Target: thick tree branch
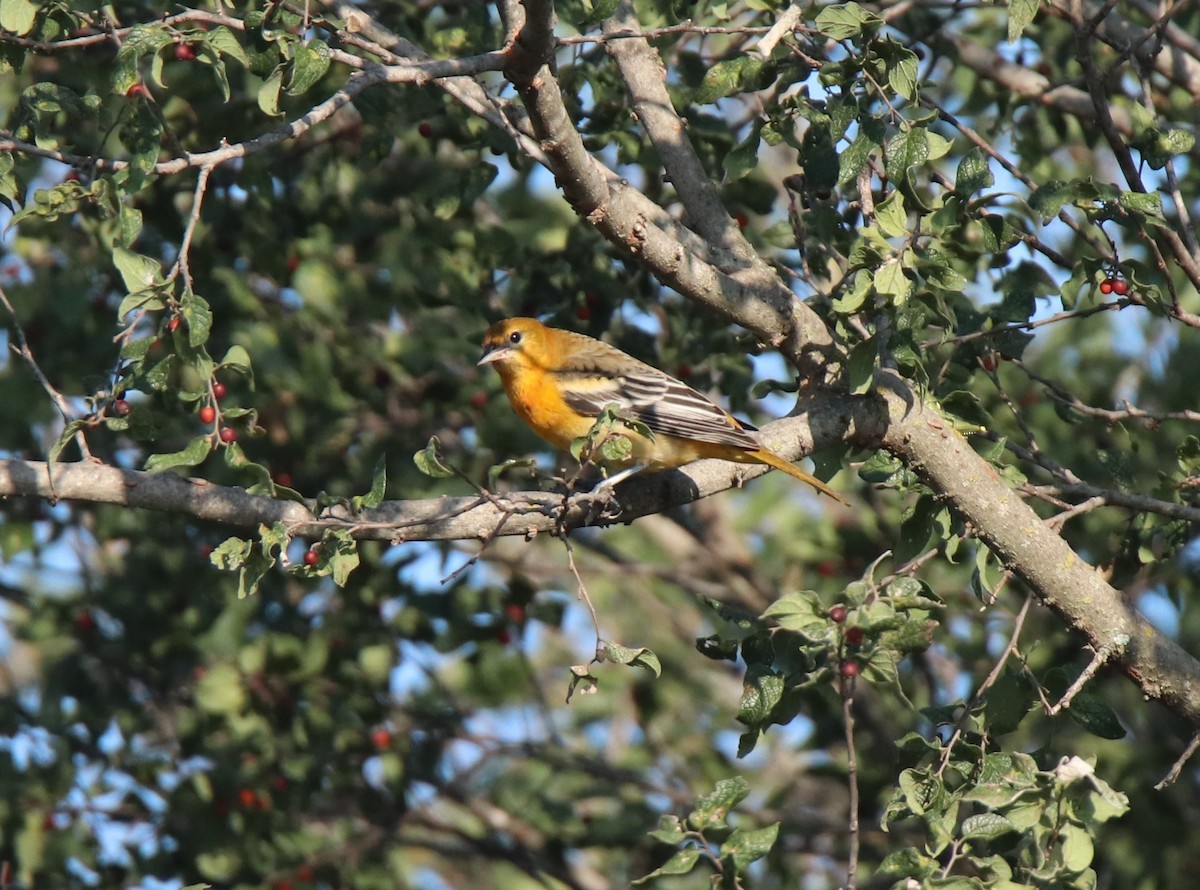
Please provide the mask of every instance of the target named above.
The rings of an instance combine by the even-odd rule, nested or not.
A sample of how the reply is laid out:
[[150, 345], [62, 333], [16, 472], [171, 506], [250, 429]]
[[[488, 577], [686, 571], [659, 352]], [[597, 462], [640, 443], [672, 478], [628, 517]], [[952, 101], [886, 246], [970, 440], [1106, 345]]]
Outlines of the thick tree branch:
[[[330, 528], [349, 528], [357, 539], [402, 542], [425, 540], [479, 540], [494, 535], [532, 535], [587, 525], [590, 511], [587, 504], [570, 504], [562, 517], [563, 495], [549, 492], [515, 492], [499, 495], [393, 501], [356, 515], [339, 506], [319, 513], [314, 499], [303, 503], [250, 494], [241, 488], [223, 486], [166, 472], [156, 473], [120, 469], [90, 461], [49, 465], [42, 461], [0, 460], [0, 497], [32, 497], [156, 510], [246, 529], [283, 522], [296, 537], [316, 538]], [[616, 489], [622, 510], [619, 516], [596, 524], [627, 523], [737, 486], [768, 471], [765, 467], [739, 465], [721, 461], [702, 461], [677, 472], [639, 476]], [[762, 430], [766, 442], [783, 455], [795, 457], [843, 441], [869, 442], [880, 437], [882, 417], [861, 399], [849, 413], [827, 399], [811, 401], [807, 415], [768, 423]]]
[[1050, 607], [1086, 637], [1095, 650], [1113, 652], [1112, 658], [1148, 697], [1156, 698], [1194, 725], [1200, 725], [1200, 663], [1147, 621], [1052, 529], [1004, 483], [997, 473], [975, 453], [963, 436], [920, 403], [914, 406], [889, 391], [885, 396], [892, 421], [882, 443], [923, 477], [969, 521], [982, 541]]

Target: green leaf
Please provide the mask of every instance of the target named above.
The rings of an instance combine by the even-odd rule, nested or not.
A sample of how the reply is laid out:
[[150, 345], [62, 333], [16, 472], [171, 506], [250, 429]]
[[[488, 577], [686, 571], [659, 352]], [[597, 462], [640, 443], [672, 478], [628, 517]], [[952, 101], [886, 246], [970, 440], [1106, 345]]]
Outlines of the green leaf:
[[765, 722], [782, 698], [786, 685], [783, 677], [773, 674], [762, 674], [752, 675], [748, 673], [745, 679], [737, 719], [744, 724], [752, 726]]
[[187, 326], [188, 343], [192, 348], [200, 347], [208, 341], [213, 321], [213, 315], [207, 302], [202, 298], [194, 294], [184, 294], [180, 304], [182, 314]]
[[639, 886], [659, 877], [674, 875], [681, 875], [689, 873], [699, 859], [701, 852], [698, 848], [689, 847], [679, 851], [661, 866], [643, 877], [632, 882], [633, 886]]
[[884, 201], [876, 206], [876, 220], [880, 230], [888, 237], [906, 237], [909, 233], [907, 215], [902, 194], [897, 190], [893, 190]]
[[158, 472], [179, 467], [190, 467], [198, 465], [204, 461], [212, 451], [212, 440], [206, 435], [193, 438], [184, 449], [176, 452], [149, 455], [145, 463], [146, 472]]
[[877, 31], [883, 24], [882, 20], [873, 13], [866, 10], [856, 2], [827, 6], [818, 14], [814, 23], [818, 31], [833, 40], [852, 39], [866, 32], [870, 35]]
[[912, 50], [892, 44], [896, 47], [893, 58], [889, 59], [888, 72], [888, 83], [894, 91], [906, 99], [912, 101], [916, 99], [918, 90], [918, 57]]
[[284, 67], [281, 65], [276, 68], [260, 87], [257, 94], [257, 102], [260, 109], [268, 116], [279, 116], [283, 113], [279, 109], [279, 100], [283, 79]]
[[326, 43], [318, 39], [299, 45], [294, 50], [292, 74], [287, 90], [290, 95], [301, 95], [313, 86], [324, 76], [330, 65], [330, 50]]
[[381, 455], [377, 460], [373, 472], [371, 489], [366, 495], [351, 497], [351, 506], [356, 512], [366, 509], [374, 509], [382, 503], [385, 495], [386, 483], [386, 458]]
[[248, 68], [250, 63], [246, 52], [235, 33], [225, 26], [219, 26], [207, 32], [204, 38], [204, 43], [222, 56], [227, 56], [234, 59], [244, 66]]
[[218, 368], [236, 371], [250, 376], [252, 370], [250, 355], [245, 348], [239, 345], [234, 345], [229, 348], [219, 363]]
[[746, 55], [719, 62], [708, 69], [694, 99], [697, 105], [705, 105], [740, 92], [759, 88], [758, 82], [766, 67], [765, 61], [756, 55]]
[[1122, 206], [1134, 212], [1154, 218], [1162, 218], [1162, 203], [1160, 197], [1155, 193], [1133, 192], [1120, 192], [1118, 201]]
[[207, 670], [196, 685], [195, 694], [196, 703], [200, 709], [213, 714], [228, 715], [240, 713], [247, 706], [248, 696], [239, 672], [234, 666], [227, 664], [217, 664]]
[[1016, 827], [1005, 817], [997, 813], [984, 813], [966, 818], [962, 823], [961, 832], [964, 839], [990, 841], [1005, 834], [1016, 831]]
[[1008, 6], [1009, 12], [1007, 40], [1011, 43], [1015, 42], [1020, 38], [1025, 29], [1033, 20], [1038, 10], [1040, 0], [1009, 0]]
[[1093, 735], [1106, 739], [1114, 740], [1124, 738], [1127, 733], [1114, 712], [1099, 696], [1082, 691], [1073, 698], [1067, 712], [1076, 723]]
[[685, 820], [693, 829], [702, 831], [710, 829], [723, 827], [730, 811], [750, 793], [750, 786], [745, 778], [739, 776], [718, 781], [713, 792], [698, 799], [695, 807]]
[[661, 676], [661, 664], [656, 654], [647, 648], [628, 648], [615, 643], [605, 642], [604, 647], [605, 659], [616, 664], [643, 668], [649, 671], [656, 677]]
[[416, 452], [413, 457], [414, 462], [420, 472], [432, 478], [445, 478], [455, 475], [455, 471], [444, 463], [440, 451], [440, 444], [437, 437], [431, 437], [426, 447], [420, 451]]
[[973, 147], [962, 157], [956, 172], [955, 190], [964, 197], [971, 197], [985, 188], [991, 187], [995, 183], [995, 178], [990, 169], [989, 159], [979, 147]]
[[923, 127], [904, 127], [889, 140], [885, 147], [885, 160], [888, 177], [895, 182], [904, 181], [910, 168], [924, 163], [930, 157], [929, 144], [926, 131]]
[[649, 832], [650, 836], [663, 843], [675, 846], [685, 838], [685, 831], [678, 817], [674, 815], [666, 814], [660, 816], [657, 830]]
[[24, 36], [33, 30], [39, 5], [31, 0], [0, 0], [0, 29], [10, 32], [19, 36]]
[[[758, 164], [758, 151], [761, 140], [761, 127], [757, 122], [751, 129], [745, 139], [726, 154], [723, 162], [724, 172], [724, 182], [729, 183], [734, 182], [742, 178], [754, 170]], [[791, 235], [791, 229], [788, 225], [789, 235]]]
[[155, 260], [120, 247], [113, 249], [113, 261], [130, 296], [138, 295], [163, 283], [161, 265]]
[[906, 301], [912, 289], [912, 285], [904, 271], [900, 257], [892, 257], [885, 262], [874, 272], [873, 283], [876, 291], [879, 295], [887, 298], [888, 302], [899, 305]]
[[773, 622], [783, 629], [799, 633], [814, 641], [829, 638], [832, 633], [832, 625], [815, 591], [801, 591], [788, 594], [775, 601], [762, 613], [762, 618]]
[[857, 342], [852, 348], [846, 367], [846, 382], [854, 395], [862, 395], [869, 391], [873, 385], [877, 359], [878, 348], [875, 339]]
[[774, 824], [761, 829], [747, 831], [738, 829], [721, 845], [720, 856], [731, 858], [736, 872], [741, 873], [753, 862], [765, 856], [770, 852], [778, 837], [780, 824]]

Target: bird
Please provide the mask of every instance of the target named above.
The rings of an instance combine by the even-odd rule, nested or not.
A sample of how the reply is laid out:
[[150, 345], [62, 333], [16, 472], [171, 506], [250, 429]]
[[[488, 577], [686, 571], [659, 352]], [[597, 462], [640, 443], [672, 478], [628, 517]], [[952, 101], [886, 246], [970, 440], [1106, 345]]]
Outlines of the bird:
[[569, 450], [573, 441], [588, 435], [606, 407], [616, 406], [616, 416], [627, 424], [620, 434], [631, 442], [627, 458], [608, 464], [620, 471], [600, 484], [610, 486], [638, 472], [673, 469], [700, 459], [714, 458], [745, 464], [761, 464], [777, 469], [810, 485], [819, 492], [849, 506], [848, 501], [824, 483], [768, 448], [756, 437], [754, 428], [744, 424], [689, 385], [609, 344], [577, 332], [549, 327], [532, 317], [513, 317], [495, 323], [485, 332], [479, 366], [492, 365], [497, 370], [513, 410], [540, 437], [560, 449]]

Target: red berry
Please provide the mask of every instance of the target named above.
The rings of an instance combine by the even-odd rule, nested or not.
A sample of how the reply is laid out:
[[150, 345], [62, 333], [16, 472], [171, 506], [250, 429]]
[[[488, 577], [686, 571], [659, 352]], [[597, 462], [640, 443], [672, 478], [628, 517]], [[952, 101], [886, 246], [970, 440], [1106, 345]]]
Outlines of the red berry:
[[1107, 295], [1112, 293], [1114, 289], [1114, 283], [1112, 279], [1107, 279], [1099, 284], [1100, 293]]
[[199, 409], [199, 418], [203, 424], [212, 424], [215, 420], [216, 416], [216, 412], [214, 407], [210, 405], [205, 405]]
[[823, 560], [816, 565], [817, 573], [822, 577], [833, 577], [837, 572], [837, 564], [831, 560]]
[[125, 95], [128, 97], [135, 97], [140, 96], [150, 98], [151, 95], [147, 87], [139, 81], [128, 88]]
[[842, 605], [835, 605], [828, 610], [828, 618], [835, 623], [840, 624], [844, 622], [847, 616], [847, 609]]
[[225, 397], [227, 393], [227, 388], [225, 384], [219, 381], [215, 381], [212, 385], [212, 393], [216, 399], [221, 399]]
[[64, 181], [71, 182], [77, 182], [81, 179], [79, 172], [75, 170], [71, 170], [65, 175]]
[[591, 309], [585, 304], [576, 307], [575, 312], [577, 318], [582, 321], [588, 321], [591, 317]]
[[476, 391], [470, 398], [470, 404], [473, 409], [481, 411], [487, 406], [489, 399], [488, 394], [484, 391]]
[[421, 137], [427, 139], [431, 139], [434, 135], [432, 126], [427, 122], [421, 122], [418, 127], [418, 132]]
[[309, 864], [301, 864], [296, 870], [296, 878], [302, 881], [312, 881], [314, 876], [314, 870]]
[[850, 679], [857, 677], [860, 672], [860, 668], [858, 662], [851, 660], [840, 662], [839, 669], [840, 673], [843, 678]]
[[525, 607], [518, 603], [507, 603], [504, 608], [506, 616], [512, 622], [519, 625], [524, 623], [527, 617]]
[[320, 559], [320, 556], [318, 551], [314, 549], [310, 549], [305, 551], [303, 558], [304, 564], [311, 567], [317, 565]]
[[584, 293], [585, 303], [590, 307], [595, 308], [600, 302], [600, 295], [598, 291], [594, 290], [589, 290]]
[[227, 816], [229, 813], [229, 802], [223, 798], [219, 798], [214, 801], [214, 810], [221, 816]]
[[506, 628], [502, 628], [495, 633], [495, 641], [502, 645], [509, 645], [512, 641], [512, 633]]
[[127, 400], [123, 399], [118, 399], [113, 404], [113, 413], [119, 417], [125, 417], [129, 415], [131, 408]]
[[293, 890], [293, 883], [285, 879], [277, 880], [273, 885], [273, 890]]
[[174, 333], [180, 326], [181, 320], [178, 316], [174, 316], [169, 319], [166, 327], [168, 332]]
[[680, 379], [686, 379], [691, 377], [693, 373], [693, 368], [688, 364], [680, 364], [676, 369], [676, 376]]
[[847, 644], [853, 646], [857, 646], [862, 643], [864, 636], [864, 630], [860, 627], [851, 627], [846, 629], [844, 638]]
[[749, 220], [746, 214], [742, 213], [737, 213], [734, 217], [735, 222], [739, 227], [744, 229], [747, 225]]
[[258, 796], [253, 789], [243, 787], [238, 794], [238, 799], [241, 806], [245, 808], [252, 808], [258, 806]]
[[174, 47], [174, 58], [179, 61], [191, 61], [196, 59], [196, 51], [189, 43], [177, 43]]
[[235, 442], [237, 438], [237, 434], [236, 430], [230, 427], [225, 427], [220, 430], [219, 437], [221, 441], [227, 444]]
[[1124, 279], [1116, 279], [1112, 284], [1112, 290], [1118, 295], [1123, 296], [1127, 294], [1129, 290], [1128, 282]]
[[984, 370], [990, 373], [995, 371], [997, 366], [997, 360], [995, 354], [989, 353], [982, 356], [980, 360], [980, 363]]
[[385, 728], [378, 728], [371, 733], [371, 742], [376, 749], [381, 751], [390, 748], [392, 741], [392, 736], [389, 730]]
[[280, 471], [275, 474], [274, 479], [276, 484], [284, 487], [291, 488], [293, 485], [293, 477], [288, 471]]
[[300, 263], [300, 259], [297, 254], [292, 253], [288, 258], [286, 265], [289, 273], [294, 273], [297, 269]]
[[277, 792], [281, 793], [287, 790], [289, 783], [288, 779], [281, 775], [277, 775], [271, 779], [272, 788]]
[[94, 617], [90, 611], [84, 611], [78, 615], [75, 621], [75, 629], [78, 634], [89, 634], [95, 630], [96, 626], [96, 622]]

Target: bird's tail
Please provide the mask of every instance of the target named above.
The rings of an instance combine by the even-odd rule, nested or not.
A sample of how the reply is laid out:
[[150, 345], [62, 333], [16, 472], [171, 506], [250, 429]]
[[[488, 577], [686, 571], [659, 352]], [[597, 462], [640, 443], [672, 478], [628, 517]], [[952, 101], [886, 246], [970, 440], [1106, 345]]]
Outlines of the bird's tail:
[[807, 483], [818, 491], [838, 501], [844, 505], [850, 506], [850, 502], [824, 483], [785, 459], [765, 448], [762, 448], [752, 454], [762, 463]]

